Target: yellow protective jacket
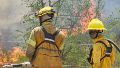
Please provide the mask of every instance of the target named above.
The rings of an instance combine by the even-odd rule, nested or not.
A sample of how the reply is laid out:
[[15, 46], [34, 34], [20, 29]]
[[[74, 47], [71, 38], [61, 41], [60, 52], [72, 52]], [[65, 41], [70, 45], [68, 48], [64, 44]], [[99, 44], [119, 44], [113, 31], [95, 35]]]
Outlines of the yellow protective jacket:
[[112, 46], [112, 51], [110, 55], [110, 57], [106, 57], [100, 61], [100, 60], [105, 54], [106, 49], [105, 45], [101, 43], [96, 43], [99, 41], [103, 41], [109, 48], [110, 46], [110, 45], [108, 41], [106, 40], [105, 40], [103, 36], [99, 36], [98, 38], [94, 39], [93, 40], [93, 45], [92, 58], [91, 58], [93, 62], [93, 66], [92, 64], [90, 68], [112, 68], [112, 64], [114, 63], [115, 57], [115, 52], [113, 47]]
[[[36, 51], [36, 56], [32, 63], [32, 64], [34, 67], [35, 68], [62, 68], [62, 65], [60, 57], [57, 56], [59, 56], [58, 51], [57, 50], [58, 50], [55, 45], [47, 43], [48, 42], [45, 42], [41, 44], [38, 48], [37, 53]], [[36, 46], [37, 45], [41, 43], [44, 39], [44, 33], [41, 28], [42, 27], [37, 27], [33, 29], [30, 36], [29, 40], [26, 42], [30, 45], [27, 47], [32, 47], [31, 46], [35, 48]], [[55, 37], [55, 42], [59, 49], [61, 50], [63, 46], [63, 43], [65, 36], [60, 30], [59, 34]], [[47, 32], [51, 34], [55, 33], [57, 29], [54, 27], [54, 25], [49, 22], [44, 22], [42, 26], [46, 29]], [[28, 51], [31, 51], [30, 48], [28, 48]], [[53, 51], [49, 50], [52, 49]], [[54, 51], [55, 49], [56, 51]], [[57, 57], [55, 57], [56, 55]]]

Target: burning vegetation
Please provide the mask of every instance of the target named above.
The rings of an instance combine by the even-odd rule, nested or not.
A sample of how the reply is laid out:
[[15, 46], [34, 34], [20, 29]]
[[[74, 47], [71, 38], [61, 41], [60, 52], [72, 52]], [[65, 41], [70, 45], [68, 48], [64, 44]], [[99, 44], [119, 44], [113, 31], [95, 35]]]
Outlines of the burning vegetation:
[[19, 61], [20, 57], [24, 57], [25, 56], [25, 52], [23, 51], [22, 50], [22, 49], [17, 47], [13, 47], [12, 50], [8, 51], [2, 50], [0, 47], [0, 67], [1, 67], [6, 64], [17, 63]]

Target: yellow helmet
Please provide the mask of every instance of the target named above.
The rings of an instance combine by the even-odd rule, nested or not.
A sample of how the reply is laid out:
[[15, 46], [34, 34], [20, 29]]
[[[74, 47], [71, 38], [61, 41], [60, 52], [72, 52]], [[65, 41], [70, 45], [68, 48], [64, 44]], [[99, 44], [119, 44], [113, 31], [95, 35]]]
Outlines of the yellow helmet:
[[46, 7], [45, 7], [39, 10], [38, 15], [38, 16], [42, 16], [48, 13], [49, 14], [55, 13], [55, 11], [53, 11], [53, 8], [49, 6], [48, 6]]
[[88, 26], [88, 30], [107, 30], [104, 26], [102, 22], [103, 21], [101, 21], [98, 19], [92, 19], [89, 24]]

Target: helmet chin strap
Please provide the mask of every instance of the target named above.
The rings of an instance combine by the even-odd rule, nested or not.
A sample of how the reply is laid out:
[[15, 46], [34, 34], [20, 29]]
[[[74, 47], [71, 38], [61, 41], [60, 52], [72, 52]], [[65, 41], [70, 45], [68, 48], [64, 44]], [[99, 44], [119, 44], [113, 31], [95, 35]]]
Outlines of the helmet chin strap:
[[42, 26], [42, 22], [43, 23], [41, 19], [41, 17], [39, 21], [40, 25], [41, 26]]
[[95, 37], [96, 39], [99, 35], [99, 34], [98, 31]]
[[96, 36], [94, 37], [96, 38], [101, 35], [102, 32], [97, 32]]

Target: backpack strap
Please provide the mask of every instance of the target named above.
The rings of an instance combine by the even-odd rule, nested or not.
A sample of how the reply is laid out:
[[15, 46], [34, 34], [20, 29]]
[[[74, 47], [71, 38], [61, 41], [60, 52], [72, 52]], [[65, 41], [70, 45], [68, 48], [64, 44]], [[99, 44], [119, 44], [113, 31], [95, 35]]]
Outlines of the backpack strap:
[[57, 34], [58, 35], [60, 31], [58, 30], [53, 34], [48, 33], [45, 29], [46, 28], [42, 27], [42, 31], [44, 32], [45, 38], [43, 41], [36, 46], [36, 50], [42, 43], [46, 42], [50, 43], [56, 46], [57, 48], [58, 49], [59, 49], [55, 42], [55, 38]]
[[44, 41], [52, 44], [56, 45], [55, 40], [56, 35], [58, 35], [60, 31], [58, 30], [53, 34], [48, 33], [44, 27], [42, 27], [42, 31], [43, 31], [45, 36]]
[[[60, 31], [58, 29], [53, 35], [47, 32], [43, 26], [42, 28], [41, 28], [44, 33], [45, 37], [44, 40], [35, 47], [35, 50], [31, 60], [32, 61], [35, 59], [37, 50], [39, 46], [45, 42], [51, 43], [52, 44], [56, 46], [59, 52], [59, 56], [61, 52], [55, 42], [55, 36], [59, 34]], [[53, 49], [53, 51], [54, 51], [54, 50]]]
[[[110, 42], [109, 45], [110, 43], [110, 47], [108, 47], [103, 41], [99, 41], [95, 43], [101, 43], [106, 47], [106, 51], [104, 56], [100, 59], [100, 61], [106, 57], [110, 57], [110, 55], [112, 51], [112, 46]], [[89, 57], [87, 58], [89, 63], [92, 65], [94, 64], [91, 57], [92, 55], [93, 47], [90, 51]]]
[[100, 60], [100, 61], [104, 59], [106, 57], [110, 57], [110, 55], [112, 51], [112, 47], [111, 43], [109, 48], [103, 41], [99, 41], [95, 43], [102, 43], [106, 48], [105, 54]]
[[[59, 33], [61, 31], [57, 30], [53, 35], [53, 37], [56, 37]], [[61, 50], [59, 50], [59, 48], [55, 42], [53, 44], [56, 46], [59, 52], [59, 56], [61, 52]], [[55, 41], [55, 38], [54, 39]]]
[[42, 32], [43, 30], [45, 37], [44, 39], [46, 42], [53, 43], [51, 44], [55, 43], [55, 36], [60, 32], [58, 30], [53, 34], [48, 33], [44, 27], [42, 27]]
[[94, 48], [90, 49], [90, 52], [87, 59], [90, 64], [93, 65], [92, 55], [93, 49]]
[[53, 35], [54, 37], [59, 34], [60, 31], [58, 29]]
[[59, 33], [61, 31], [58, 30], [53, 34], [48, 33], [44, 27], [42, 27], [43, 33], [44, 31], [45, 38], [43, 42], [38, 45], [40, 45], [45, 42], [51, 43], [51, 44], [55, 45], [58, 50], [59, 56], [61, 52], [59, 49], [59, 48], [55, 42], [55, 38]]

